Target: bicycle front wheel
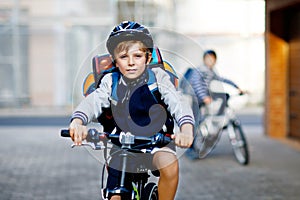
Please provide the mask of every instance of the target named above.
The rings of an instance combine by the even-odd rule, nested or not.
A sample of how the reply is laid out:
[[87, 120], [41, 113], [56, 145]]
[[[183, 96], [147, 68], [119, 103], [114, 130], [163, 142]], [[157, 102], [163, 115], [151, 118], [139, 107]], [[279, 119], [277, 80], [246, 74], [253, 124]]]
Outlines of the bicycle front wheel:
[[229, 138], [232, 146], [233, 148], [234, 155], [236, 159], [239, 163], [243, 165], [247, 165], [249, 162], [249, 154], [247, 141], [241, 126], [239, 122], [235, 121], [234, 121], [228, 125], [227, 130], [229, 134]]
[[142, 195], [142, 198], [140, 199], [145, 200], [158, 200], [158, 188], [156, 184], [152, 182], [148, 183], [145, 187]]
[[210, 132], [209, 129], [209, 128], [206, 123], [202, 123], [198, 128], [198, 133], [195, 137], [193, 146], [195, 151], [197, 152], [199, 159], [203, 159], [208, 156], [209, 153], [213, 151], [217, 144], [220, 139], [222, 130], [221, 128], [218, 128], [214, 131]]

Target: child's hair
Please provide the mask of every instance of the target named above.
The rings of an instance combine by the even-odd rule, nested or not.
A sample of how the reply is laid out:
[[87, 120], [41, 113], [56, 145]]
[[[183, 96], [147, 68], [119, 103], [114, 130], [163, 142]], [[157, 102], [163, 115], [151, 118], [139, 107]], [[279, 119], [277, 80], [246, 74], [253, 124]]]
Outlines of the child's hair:
[[149, 48], [147, 47], [146, 46], [143, 42], [136, 40], [129, 40], [131, 41], [126, 41], [120, 42], [114, 50], [114, 54], [113, 56], [115, 61], [116, 57], [116, 54], [123, 51], [128, 52], [129, 48], [134, 45], [137, 44], [139, 44], [139, 50], [140, 50], [146, 53], [146, 58], [147, 60], [145, 61], [148, 61], [148, 57], [150, 52]]
[[114, 50], [114, 55], [115, 57], [116, 53], [118, 53], [123, 51], [128, 52], [129, 48], [134, 45], [139, 43], [140, 49], [138, 49], [144, 52], [148, 52], [147, 51], [149, 52], [148, 48], [140, 41], [132, 40], [129, 41], [124, 41], [118, 44], [117, 46]]
[[210, 55], [214, 56], [215, 59], [217, 59], [217, 56], [215, 51], [213, 50], [208, 50], [204, 52], [203, 57], [204, 59], [206, 55]]

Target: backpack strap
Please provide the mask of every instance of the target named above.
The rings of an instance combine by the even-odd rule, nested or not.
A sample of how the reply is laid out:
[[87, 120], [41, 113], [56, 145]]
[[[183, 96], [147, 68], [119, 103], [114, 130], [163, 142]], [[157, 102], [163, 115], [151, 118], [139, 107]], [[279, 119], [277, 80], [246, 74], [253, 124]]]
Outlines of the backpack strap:
[[111, 74], [112, 78], [112, 85], [111, 89], [112, 89], [111, 99], [112, 97], [111, 102], [115, 105], [116, 105], [118, 101], [117, 91], [118, 81], [120, 77], [120, 74], [118, 72], [114, 72]]
[[161, 96], [158, 90], [158, 86], [157, 81], [155, 75], [155, 74], [152, 70], [148, 68], [147, 70], [148, 72], [148, 80], [147, 84], [150, 91], [156, 102], [159, 103], [159, 102], [161, 98], [160, 98]]
[[[159, 103], [161, 98], [160, 99], [160, 94], [158, 90], [158, 86], [154, 72], [150, 69], [147, 69], [148, 73], [148, 81], [147, 83], [148, 87], [156, 102]], [[121, 75], [117, 72], [113, 72], [112, 75], [112, 90], [111, 99], [113, 104], [116, 105], [118, 101], [117, 91], [118, 83], [120, 76]]]

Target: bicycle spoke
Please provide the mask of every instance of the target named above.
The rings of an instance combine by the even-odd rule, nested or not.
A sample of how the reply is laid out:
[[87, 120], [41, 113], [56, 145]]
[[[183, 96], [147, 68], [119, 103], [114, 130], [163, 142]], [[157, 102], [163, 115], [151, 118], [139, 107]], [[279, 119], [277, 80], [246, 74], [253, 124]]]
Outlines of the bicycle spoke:
[[240, 141], [232, 141], [231, 143], [234, 148], [239, 148], [244, 147], [244, 143], [241, 139]]

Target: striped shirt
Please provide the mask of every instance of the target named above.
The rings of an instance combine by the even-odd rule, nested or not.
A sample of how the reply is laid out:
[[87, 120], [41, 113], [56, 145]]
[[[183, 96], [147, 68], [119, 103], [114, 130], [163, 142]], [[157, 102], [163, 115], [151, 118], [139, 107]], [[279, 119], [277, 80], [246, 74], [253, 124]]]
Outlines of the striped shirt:
[[209, 93], [209, 86], [211, 82], [211, 81], [215, 80], [223, 82], [231, 85], [236, 88], [238, 88], [238, 87], [235, 83], [228, 79], [218, 76], [214, 70], [212, 70], [205, 66], [206, 67], [194, 69], [191, 75], [190, 79], [190, 83], [198, 99], [199, 103], [202, 103], [204, 98], [208, 96], [210, 96]]

